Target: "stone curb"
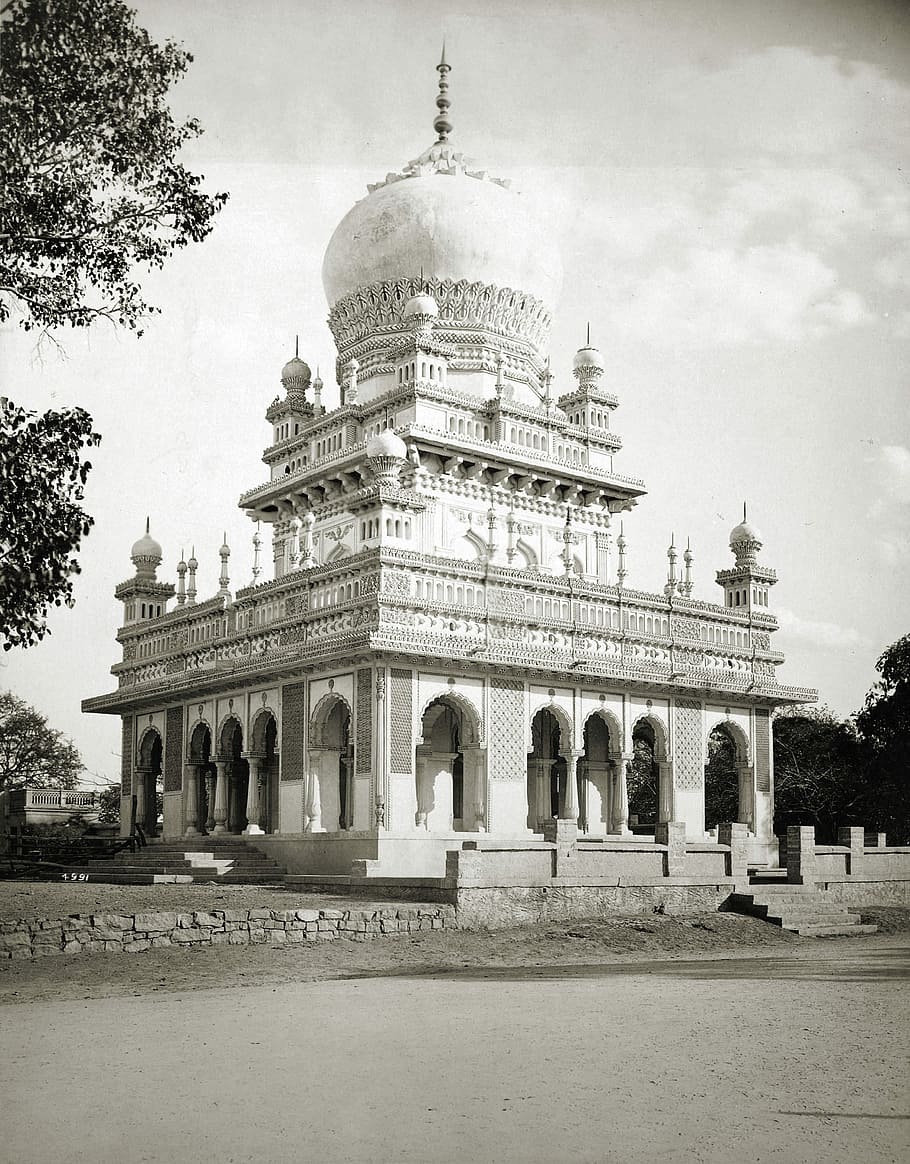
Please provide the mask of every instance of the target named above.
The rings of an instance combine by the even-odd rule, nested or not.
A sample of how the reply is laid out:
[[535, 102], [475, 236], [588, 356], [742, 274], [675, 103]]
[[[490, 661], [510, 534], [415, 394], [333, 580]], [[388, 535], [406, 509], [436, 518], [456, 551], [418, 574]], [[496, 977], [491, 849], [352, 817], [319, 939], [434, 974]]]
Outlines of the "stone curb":
[[409, 932], [457, 928], [453, 906], [435, 905], [380, 909], [272, 910], [264, 908], [182, 912], [145, 912], [132, 915], [122, 914], [73, 915], [65, 919], [25, 919], [0, 922], [0, 960], [98, 952], [113, 953], [138, 953], [162, 947], [198, 948], [209, 946], [253, 944], [279, 946], [339, 939], [362, 941]]

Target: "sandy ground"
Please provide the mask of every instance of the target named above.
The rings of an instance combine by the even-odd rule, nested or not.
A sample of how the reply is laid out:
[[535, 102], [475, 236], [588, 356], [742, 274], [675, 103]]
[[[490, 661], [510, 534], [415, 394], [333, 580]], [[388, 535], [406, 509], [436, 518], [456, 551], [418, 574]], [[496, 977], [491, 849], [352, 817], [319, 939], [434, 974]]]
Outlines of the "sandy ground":
[[[120, 955], [44, 960], [35, 970], [78, 962], [100, 975], [88, 997], [47, 999], [38, 1006], [0, 1006], [0, 1087], [3, 1097], [4, 1157], [22, 1164], [155, 1162], [213, 1164], [314, 1161], [343, 1164], [597, 1161], [603, 1164], [721, 1164], [905, 1161], [909, 1150], [907, 1042], [909, 938], [893, 937], [777, 945], [747, 958], [630, 962], [616, 964], [491, 967], [317, 981], [256, 982], [244, 990], [195, 986], [127, 996], [104, 985], [112, 967], [135, 969], [145, 958]], [[356, 957], [405, 944], [397, 939], [356, 947]], [[182, 957], [184, 971], [197, 959]]]

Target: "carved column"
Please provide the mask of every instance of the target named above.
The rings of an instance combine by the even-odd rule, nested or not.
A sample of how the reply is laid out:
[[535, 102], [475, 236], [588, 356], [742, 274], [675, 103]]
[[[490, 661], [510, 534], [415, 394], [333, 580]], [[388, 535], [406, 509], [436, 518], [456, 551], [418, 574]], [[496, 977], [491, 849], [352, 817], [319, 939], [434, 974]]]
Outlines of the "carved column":
[[486, 832], [485, 763], [485, 750], [477, 745], [473, 746], [462, 746], [464, 781], [465, 792], [470, 791], [470, 805], [466, 796], [463, 800], [463, 828], [469, 831]]
[[134, 786], [136, 798], [136, 823], [143, 831], [147, 831], [146, 812], [146, 790], [148, 773], [145, 769], [137, 767], [134, 774]]
[[615, 835], [630, 836], [629, 820], [627, 768], [633, 758], [633, 753], [623, 753], [615, 757], [611, 757], [612, 779], [612, 825], [611, 832]]
[[738, 822], [746, 824], [750, 832], [754, 831], [754, 780], [753, 768], [747, 763], [737, 763], [736, 768], [738, 784]]
[[260, 787], [262, 776], [263, 760], [258, 757], [248, 757], [249, 772], [246, 810], [247, 824], [243, 835], [258, 835], [263, 833], [260, 823], [260, 812], [261, 808], [260, 795]]
[[563, 753], [566, 765], [566, 780], [564, 801], [561, 819], [577, 821], [579, 815], [577, 791], [577, 760], [583, 756], [583, 752], [570, 750]]
[[204, 824], [206, 832], [211, 833], [215, 825], [214, 812], [216, 778], [215, 774], [211, 771], [211, 765], [206, 765], [204, 780], [205, 782], [207, 815]]
[[550, 781], [552, 768], [554, 761], [550, 759], [539, 759], [532, 761], [535, 767], [535, 779], [537, 798], [537, 819], [535, 831], [539, 831], [547, 820], [552, 819]]
[[322, 824], [321, 815], [320, 780], [322, 752], [311, 748], [308, 754], [307, 795], [305, 811], [308, 821], [305, 831], [312, 832], [321, 832], [325, 831]]
[[184, 768], [185, 804], [186, 808], [185, 813], [186, 824], [184, 835], [189, 837], [198, 835], [198, 800], [197, 767], [195, 763], [186, 763]]
[[227, 833], [228, 801], [227, 803], [228, 791], [227, 785], [228, 777], [228, 761], [215, 760], [216, 772], [212, 833], [217, 835]]
[[659, 772], [658, 795], [658, 823], [666, 823], [673, 820], [673, 766], [671, 761], [658, 761]]

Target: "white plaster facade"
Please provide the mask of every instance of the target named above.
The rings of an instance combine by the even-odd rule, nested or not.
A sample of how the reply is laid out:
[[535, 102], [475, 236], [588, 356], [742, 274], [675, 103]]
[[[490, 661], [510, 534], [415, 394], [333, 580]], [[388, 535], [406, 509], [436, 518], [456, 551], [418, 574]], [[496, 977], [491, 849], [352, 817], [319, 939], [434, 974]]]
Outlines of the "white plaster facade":
[[[692, 556], [670, 546], [668, 580], [659, 593], [628, 590], [620, 520], [645, 492], [642, 481], [617, 472], [621, 443], [611, 424], [619, 399], [602, 385], [604, 362], [594, 347], [579, 349], [570, 389], [555, 397], [547, 354], [550, 304], [562, 271], [510, 190], [451, 150], [446, 128], [428, 151], [357, 204], [335, 232], [326, 259], [325, 282], [337, 348], [341, 406], [326, 412], [320, 382], [297, 355], [282, 370], [283, 393], [266, 410], [274, 441], [264, 454], [268, 480], [240, 497], [245, 512], [271, 529], [273, 578], [230, 593], [223, 546], [221, 587], [214, 597], [197, 602], [194, 561], [179, 564], [176, 587], [155, 579], [162, 552], [148, 533], [133, 549], [136, 576], [117, 587], [125, 612], [116, 692], [85, 701], [87, 710], [123, 716], [125, 821], [134, 795], [143, 821], [153, 779], [163, 781], [165, 836], [228, 832], [280, 834], [312, 846], [314, 871], [335, 865], [330, 842], [357, 858], [357, 841], [400, 840], [382, 871], [420, 870], [419, 850], [480, 833], [506, 838], [533, 837], [553, 814], [575, 819], [590, 836], [631, 836], [627, 775], [638, 737], [645, 733], [657, 775], [654, 821], [684, 821], [689, 838], [705, 839], [705, 766], [710, 735], [719, 726], [735, 750], [740, 820], [749, 826], [756, 861], [772, 855], [773, 777], [770, 713], [776, 704], [809, 700], [815, 693], [778, 685], [768, 595], [775, 574], [757, 564], [760, 535], [745, 521], [730, 534], [737, 565], [718, 574], [723, 604], [692, 599]], [[395, 228], [367, 247], [362, 230], [391, 206]]]

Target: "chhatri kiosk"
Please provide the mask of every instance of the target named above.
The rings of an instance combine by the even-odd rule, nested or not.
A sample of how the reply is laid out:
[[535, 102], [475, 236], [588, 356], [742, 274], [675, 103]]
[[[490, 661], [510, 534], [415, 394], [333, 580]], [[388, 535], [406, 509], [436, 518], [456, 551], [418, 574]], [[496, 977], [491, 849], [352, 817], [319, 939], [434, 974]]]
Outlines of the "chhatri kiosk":
[[[224, 544], [220, 589], [207, 599], [196, 594], [196, 559], [178, 563], [175, 582], [157, 579], [163, 551], [148, 532], [133, 547], [134, 576], [116, 588], [124, 609], [116, 692], [87, 700], [84, 709], [122, 717], [124, 822], [135, 795], [139, 820], [154, 823], [156, 789], [164, 794], [164, 839], [233, 833], [278, 840], [291, 868], [311, 873], [346, 873], [356, 860], [385, 875], [442, 875], [446, 852], [471, 841], [539, 841], [555, 820], [574, 822], [584, 838], [631, 838], [628, 777], [644, 748], [654, 779], [654, 823], [683, 822], [688, 840], [706, 843], [705, 778], [710, 740], [723, 737], [735, 767], [735, 820], [745, 825], [751, 862], [774, 861], [771, 711], [777, 705], [814, 699], [814, 692], [778, 685], [769, 596], [776, 574], [758, 562], [762, 537], [746, 520], [731, 532], [732, 567], [717, 572], [720, 602], [693, 599], [692, 552], [669, 547], [667, 581], [653, 594], [627, 588], [622, 518], [645, 492], [643, 481], [621, 472], [613, 416], [619, 402], [605, 381], [603, 356], [588, 344], [574, 356], [572, 390], [555, 396], [547, 351], [551, 314], [562, 281], [559, 254], [507, 183], [472, 165], [449, 141], [448, 65], [441, 61], [434, 143], [413, 162], [374, 185], [341, 221], [327, 247], [323, 275], [337, 357], [340, 406], [326, 409], [321, 381], [298, 354], [283, 367], [281, 393], [268, 407], [267, 479], [239, 499], [256, 526], [254, 583], [231, 592]], [[271, 531], [272, 578], [260, 581], [258, 530]]]

